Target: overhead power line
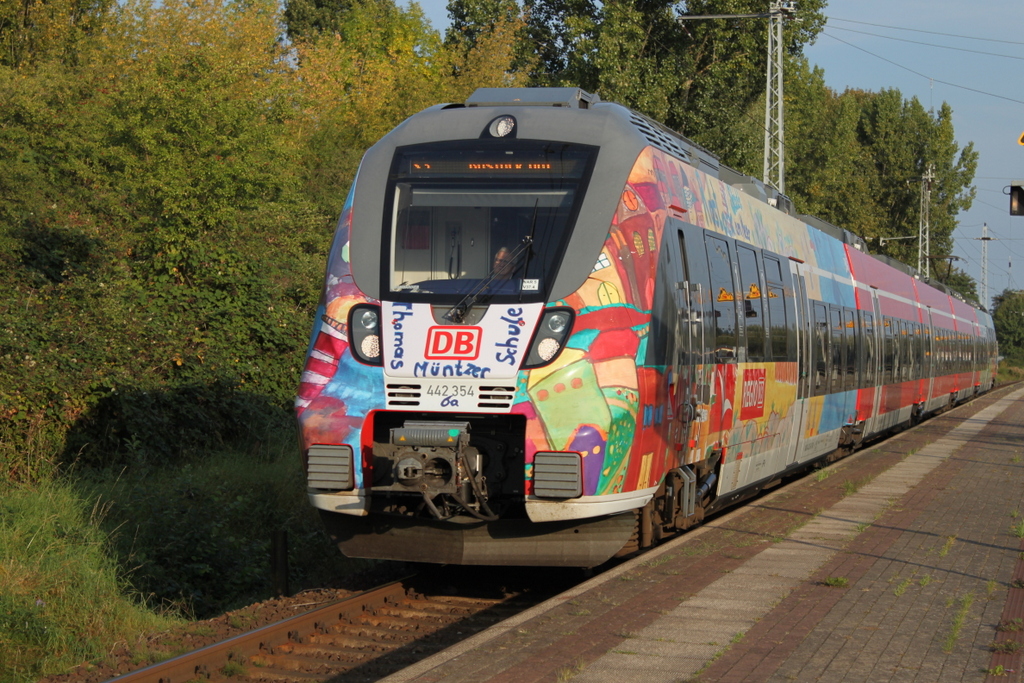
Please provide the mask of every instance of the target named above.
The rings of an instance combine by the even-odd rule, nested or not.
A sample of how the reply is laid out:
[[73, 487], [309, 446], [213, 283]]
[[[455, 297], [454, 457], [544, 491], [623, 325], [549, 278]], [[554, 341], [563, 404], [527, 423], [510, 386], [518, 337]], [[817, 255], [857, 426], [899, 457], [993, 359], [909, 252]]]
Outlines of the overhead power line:
[[1024, 104], [1024, 100], [1020, 100], [949, 82], [939, 79], [931, 77], [858, 46], [853, 44], [834, 35], [827, 31], [822, 32], [831, 38], [863, 52], [907, 71], [923, 78], [952, 87], [1020, 104]]
[[938, 48], [989, 56], [1020, 60], [1024, 60], [1023, 56], [1007, 55], [945, 45], [924, 42], [889, 36], [881, 34], [835, 26], [836, 27], [829, 27], [833, 30], [839, 30], [896, 41]]
[[845, 19], [829, 16], [828, 21], [840, 21], [850, 23], [889, 29], [906, 31], [966, 39], [988, 42], [1016, 45], [1024, 45], [1024, 42], [1013, 41], [961, 35], [903, 27], [892, 26], [874, 23]]

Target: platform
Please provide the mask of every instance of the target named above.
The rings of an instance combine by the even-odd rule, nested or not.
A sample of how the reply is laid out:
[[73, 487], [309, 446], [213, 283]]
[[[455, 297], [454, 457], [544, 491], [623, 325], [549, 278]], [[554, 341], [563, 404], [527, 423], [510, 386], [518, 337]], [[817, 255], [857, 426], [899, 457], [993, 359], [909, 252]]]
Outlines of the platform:
[[713, 681], [921, 681], [1022, 681], [1024, 623], [1024, 389], [1018, 385], [997, 390], [742, 507], [459, 644], [384, 679], [387, 683], [572, 681], [578, 683]]

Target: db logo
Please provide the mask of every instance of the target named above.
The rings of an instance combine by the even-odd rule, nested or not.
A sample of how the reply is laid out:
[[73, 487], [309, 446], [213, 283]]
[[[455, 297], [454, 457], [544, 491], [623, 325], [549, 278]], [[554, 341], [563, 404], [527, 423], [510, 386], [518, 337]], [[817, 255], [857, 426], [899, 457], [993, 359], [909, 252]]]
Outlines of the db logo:
[[480, 352], [480, 342], [482, 334], [482, 328], [457, 326], [443, 327], [434, 326], [428, 330], [425, 358], [429, 360], [442, 360], [446, 359], [459, 360], [476, 360]]
[[762, 417], [764, 412], [764, 406], [766, 386], [766, 371], [762, 369], [746, 369], [744, 373], [740, 417], [742, 421]]

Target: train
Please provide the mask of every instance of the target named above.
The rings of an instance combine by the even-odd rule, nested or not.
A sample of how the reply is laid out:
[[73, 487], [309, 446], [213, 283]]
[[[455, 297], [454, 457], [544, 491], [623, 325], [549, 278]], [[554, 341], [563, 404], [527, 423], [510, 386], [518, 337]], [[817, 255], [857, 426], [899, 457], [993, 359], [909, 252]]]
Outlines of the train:
[[648, 546], [791, 477], [994, 387], [998, 351], [991, 315], [900, 262], [870, 253], [864, 238], [795, 209], [790, 199], [770, 185], [729, 168], [710, 152], [640, 113], [577, 88], [481, 88], [461, 103], [438, 104], [408, 118], [364, 154], [338, 223], [295, 405], [308, 495], [336, 546], [345, 556], [443, 564], [593, 567]]

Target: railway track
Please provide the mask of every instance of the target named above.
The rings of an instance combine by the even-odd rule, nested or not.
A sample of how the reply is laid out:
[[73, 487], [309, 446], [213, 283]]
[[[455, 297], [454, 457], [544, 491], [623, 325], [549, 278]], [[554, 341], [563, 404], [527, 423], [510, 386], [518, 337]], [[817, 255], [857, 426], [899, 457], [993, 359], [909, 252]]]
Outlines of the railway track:
[[[502, 587], [504, 576], [481, 576], [487, 569], [477, 568], [477, 581], [467, 584], [462, 577], [457, 585], [474, 585], [474, 589], [455, 595], [436, 569], [425, 574], [396, 581], [153, 665], [110, 679], [119, 683], [177, 683], [196, 680], [225, 680], [275, 683], [316, 681], [373, 682], [544, 600], [582, 578], [580, 571], [557, 570], [553, 581], [532, 580], [511, 589]], [[465, 568], [451, 568], [452, 573], [465, 574]], [[545, 586], [540, 590], [530, 589], [530, 584]]]

